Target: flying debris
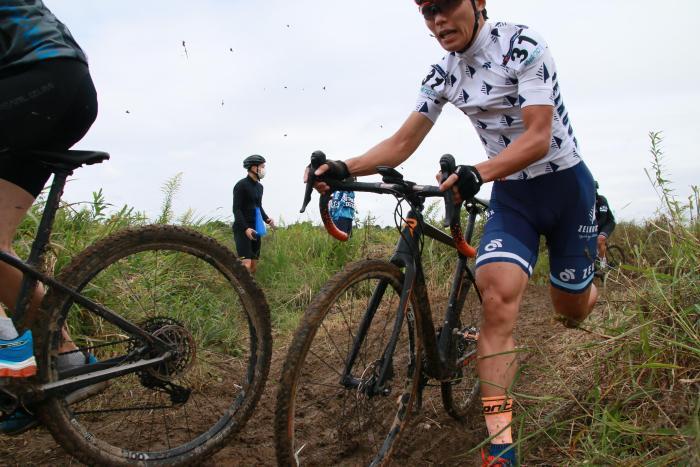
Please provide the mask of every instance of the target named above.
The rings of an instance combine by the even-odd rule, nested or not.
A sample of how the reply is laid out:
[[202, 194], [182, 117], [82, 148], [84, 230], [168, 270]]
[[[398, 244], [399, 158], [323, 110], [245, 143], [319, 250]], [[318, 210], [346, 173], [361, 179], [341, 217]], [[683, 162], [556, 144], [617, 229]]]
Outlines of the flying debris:
[[125, 111], [126, 114], [130, 114], [130, 111], [128, 110]]
[[221, 105], [223, 108], [224, 104], [224, 100], [221, 101]]
[[233, 49], [232, 48], [228, 49], [231, 51], [229, 52], [233, 52]]
[[189, 58], [188, 56], [188, 52], [186, 47], [186, 43], [183, 39], [182, 44], [187, 60]]

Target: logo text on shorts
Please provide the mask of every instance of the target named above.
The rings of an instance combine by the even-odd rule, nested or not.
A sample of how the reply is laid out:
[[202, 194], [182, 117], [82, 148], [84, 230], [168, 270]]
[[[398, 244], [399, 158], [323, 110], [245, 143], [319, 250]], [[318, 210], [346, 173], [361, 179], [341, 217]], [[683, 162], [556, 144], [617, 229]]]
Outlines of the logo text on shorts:
[[559, 274], [559, 278], [564, 282], [568, 282], [574, 279], [575, 279], [575, 269], [566, 269]]
[[503, 247], [503, 240], [501, 239], [493, 239], [484, 247], [484, 251], [491, 252], [499, 248]]

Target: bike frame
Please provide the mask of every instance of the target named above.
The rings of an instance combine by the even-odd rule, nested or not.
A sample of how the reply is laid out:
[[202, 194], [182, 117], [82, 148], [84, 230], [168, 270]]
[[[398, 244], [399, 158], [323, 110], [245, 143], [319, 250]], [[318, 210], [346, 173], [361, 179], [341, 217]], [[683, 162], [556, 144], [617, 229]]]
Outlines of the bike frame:
[[72, 172], [71, 168], [62, 164], [51, 164], [54, 176], [42, 217], [27, 262], [23, 261], [5, 252], [0, 251], [0, 261], [20, 270], [24, 274], [12, 319], [18, 330], [32, 327], [37, 318], [35, 310], [29, 310], [32, 293], [38, 281], [67, 295], [75, 302], [83, 306], [91, 312], [137, 337], [145, 344], [161, 352], [160, 356], [123, 365], [124, 358], [116, 358], [92, 364], [60, 374], [64, 378], [52, 383], [40, 385], [34, 389], [35, 394], [48, 395], [53, 393], [70, 391], [160, 364], [172, 356], [171, 346], [122, 317], [117, 313], [91, 300], [39, 270], [43, 261], [51, 234], [55, 217], [67, 178]]
[[[455, 249], [454, 239], [442, 231], [429, 224], [424, 223], [422, 213], [424, 197], [417, 196], [413, 199], [408, 199], [411, 209], [401, 229], [401, 235], [390, 261], [404, 270], [404, 279], [399, 303], [391, 335], [384, 352], [378, 377], [372, 386], [365, 389], [369, 396], [390, 394], [390, 389], [385, 387], [386, 382], [390, 379], [392, 371], [392, 360], [404, 319], [414, 319], [423, 345], [425, 356], [423, 371], [429, 376], [441, 380], [449, 378], [453, 375], [455, 368], [455, 360], [452, 336], [458, 329], [460, 314], [470, 286], [475, 281], [473, 273], [468, 266], [466, 257], [459, 253], [441, 331], [437, 337], [433, 323], [431, 309], [425, 283], [420, 252], [422, 237], [426, 236]], [[340, 382], [347, 388], [359, 388], [361, 380], [351, 375], [351, 371], [383, 295], [388, 285], [388, 281], [381, 281], [375, 289], [363, 317], [344, 368]], [[468, 221], [465, 239], [470, 242], [473, 235], [476, 217], [481, 210], [476, 201], [467, 204]], [[414, 316], [410, 317], [406, 312], [412, 294], [416, 294], [419, 309], [413, 310]]]

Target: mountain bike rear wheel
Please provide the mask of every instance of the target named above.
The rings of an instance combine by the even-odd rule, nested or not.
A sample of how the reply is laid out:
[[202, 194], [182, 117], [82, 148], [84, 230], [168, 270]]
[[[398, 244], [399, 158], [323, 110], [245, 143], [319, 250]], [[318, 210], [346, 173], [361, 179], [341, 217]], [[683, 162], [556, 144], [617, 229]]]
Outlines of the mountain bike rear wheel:
[[[271, 349], [269, 311], [263, 292], [231, 251], [211, 238], [185, 228], [161, 225], [124, 230], [97, 243], [77, 256], [61, 273], [58, 280], [169, 344], [173, 350], [173, 357], [164, 363], [111, 379], [107, 383], [90, 386], [60, 397], [52, 396], [40, 411], [42, 419], [60, 445], [84, 463], [94, 465], [160, 464], [178, 465], [195, 463], [211, 455], [226, 444], [243, 426], [252, 413], [263, 391], [269, 368]], [[134, 360], [157, 356], [156, 351], [124, 329], [87, 310], [59, 291], [49, 292], [42, 308], [46, 321], [41, 340], [39, 356], [40, 376], [45, 383], [59, 380], [58, 359], [62, 325], [66, 324], [82, 355], [91, 355], [101, 362], [116, 361], [122, 365]]]
[[[381, 465], [389, 459], [404, 426], [417, 392], [420, 375], [420, 347], [413, 312], [416, 308], [412, 293], [406, 312], [399, 311], [399, 300], [404, 276], [397, 267], [385, 261], [365, 260], [351, 264], [331, 278], [315, 298], [305, 313], [287, 353], [278, 390], [275, 417], [275, 437], [278, 465], [331, 465], [340, 463]], [[382, 363], [391, 358], [390, 372], [384, 387], [377, 393], [375, 383], [380, 376]], [[353, 348], [359, 350], [349, 375], [355, 384], [343, 384], [343, 372]], [[386, 354], [393, 329], [401, 330], [393, 355]], [[403, 313], [401, 327], [395, 329], [398, 313]], [[365, 339], [360, 338], [364, 323]]]

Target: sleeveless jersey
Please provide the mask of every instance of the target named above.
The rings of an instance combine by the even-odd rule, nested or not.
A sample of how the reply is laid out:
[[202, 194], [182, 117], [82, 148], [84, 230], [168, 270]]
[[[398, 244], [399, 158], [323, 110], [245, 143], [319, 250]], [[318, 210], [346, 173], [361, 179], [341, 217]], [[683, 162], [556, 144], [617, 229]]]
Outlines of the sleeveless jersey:
[[581, 160], [576, 139], [569, 115], [562, 98], [555, 64], [546, 43], [540, 35], [525, 26], [500, 22], [495, 24], [485, 23], [471, 47], [464, 52], [453, 52], [444, 57], [440, 63], [431, 66], [430, 72], [423, 81], [415, 110], [435, 122], [446, 103], [450, 102], [470, 118], [482, 142], [489, 158], [493, 158], [525, 132], [522, 116], [522, 108], [533, 105], [546, 105], [554, 107], [551, 144], [548, 153], [544, 157], [522, 170], [505, 178], [512, 180], [526, 179], [572, 167]]

